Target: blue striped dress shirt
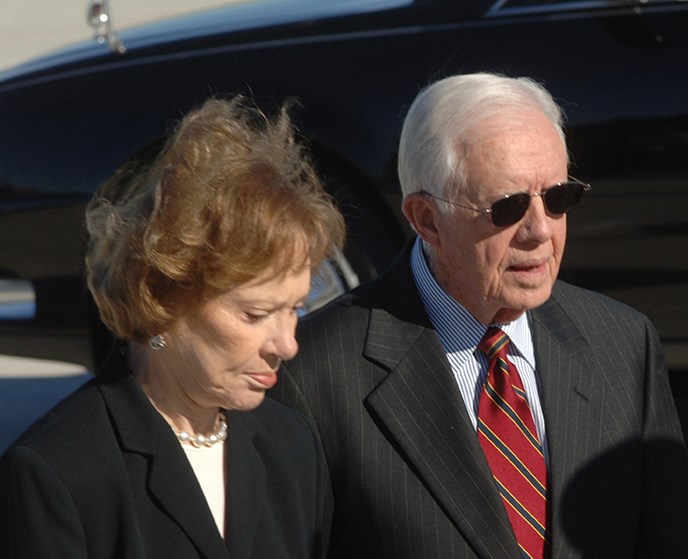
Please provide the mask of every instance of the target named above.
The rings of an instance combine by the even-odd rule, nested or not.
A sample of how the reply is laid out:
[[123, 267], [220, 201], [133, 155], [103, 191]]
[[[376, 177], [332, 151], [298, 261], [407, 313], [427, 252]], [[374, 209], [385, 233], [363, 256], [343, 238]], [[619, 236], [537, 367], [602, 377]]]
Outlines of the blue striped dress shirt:
[[[487, 375], [488, 366], [487, 359], [477, 348], [488, 327], [481, 323], [459, 303], [440, 287], [429, 268], [423, 252], [421, 239], [417, 239], [412, 251], [410, 263], [415, 282], [428, 315], [442, 343], [473, 427], [477, 429], [478, 408], [481, 390]], [[519, 371], [527, 396], [538, 435], [548, 464], [548, 457], [545, 425], [539, 395], [532, 337], [527, 314], [525, 313], [517, 319], [509, 323], [493, 325], [502, 329], [510, 338], [508, 355]]]

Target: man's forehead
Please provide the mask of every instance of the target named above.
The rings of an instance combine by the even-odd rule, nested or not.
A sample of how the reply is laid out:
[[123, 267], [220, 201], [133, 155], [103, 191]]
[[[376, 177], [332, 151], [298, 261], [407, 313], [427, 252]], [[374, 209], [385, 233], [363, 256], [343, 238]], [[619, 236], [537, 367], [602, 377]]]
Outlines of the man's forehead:
[[519, 135], [535, 126], [550, 126], [556, 133], [556, 127], [546, 116], [543, 112], [534, 107], [521, 108], [509, 107], [486, 116], [469, 129], [466, 135], [465, 142], [467, 148], [486, 143], [500, 137], [506, 138], [510, 135]]

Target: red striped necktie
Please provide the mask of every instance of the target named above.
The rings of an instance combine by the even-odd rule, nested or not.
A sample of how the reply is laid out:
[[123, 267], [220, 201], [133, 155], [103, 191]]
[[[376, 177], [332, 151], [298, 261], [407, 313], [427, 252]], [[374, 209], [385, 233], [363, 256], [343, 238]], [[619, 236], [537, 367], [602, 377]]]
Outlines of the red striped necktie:
[[498, 328], [490, 327], [478, 347], [488, 358], [488, 376], [480, 396], [478, 419], [478, 438], [491, 469], [518, 543], [525, 558], [540, 559], [546, 557], [549, 546], [546, 524], [547, 510], [547, 471], [542, 450], [520, 376], [515, 366], [507, 359], [508, 336]]

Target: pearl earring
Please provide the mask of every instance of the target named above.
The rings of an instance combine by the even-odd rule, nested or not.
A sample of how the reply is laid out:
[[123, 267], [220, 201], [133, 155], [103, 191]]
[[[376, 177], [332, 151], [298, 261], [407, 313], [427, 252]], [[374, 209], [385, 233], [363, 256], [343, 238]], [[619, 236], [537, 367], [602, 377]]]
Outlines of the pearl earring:
[[160, 334], [161, 335], [156, 335], [151, 338], [149, 342], [150, 347], [154, 350], [158, 351], [159, 350], [164, 350], [167, 345], [167, 341], [164, 336]]

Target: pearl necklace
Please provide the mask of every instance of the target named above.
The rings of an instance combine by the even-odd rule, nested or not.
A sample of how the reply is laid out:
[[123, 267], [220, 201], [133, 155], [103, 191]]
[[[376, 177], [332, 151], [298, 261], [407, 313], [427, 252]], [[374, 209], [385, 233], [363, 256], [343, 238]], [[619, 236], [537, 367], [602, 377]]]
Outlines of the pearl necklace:
[[218, 443], [224, 442], [227, 438], [227, 424], [222, 414], [221, 413], [219, 424], [216, 430], [209, 435], [199, 434], [193, 436], [186, 431], [174, 431], [180, 443], [185, 444], [190, 444], [197, 448], [206, 447], [211, 447]]

